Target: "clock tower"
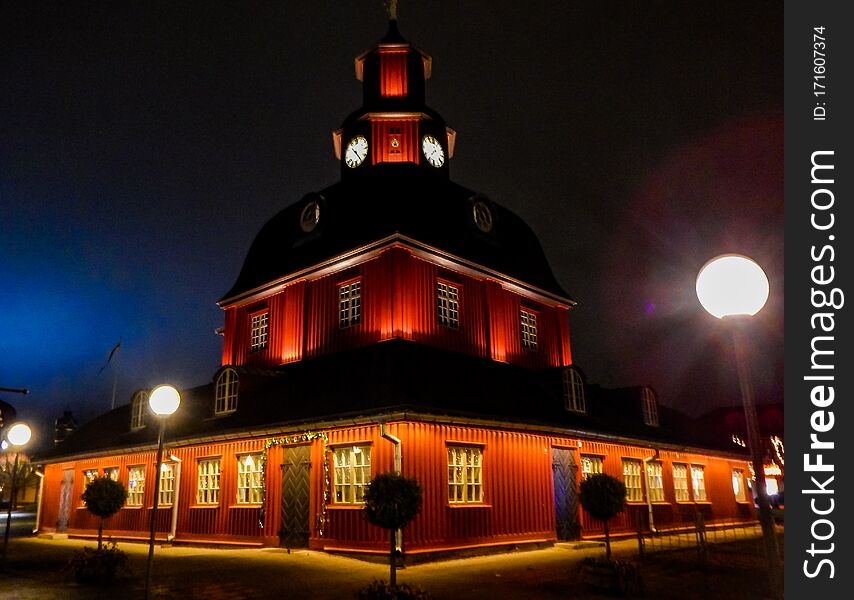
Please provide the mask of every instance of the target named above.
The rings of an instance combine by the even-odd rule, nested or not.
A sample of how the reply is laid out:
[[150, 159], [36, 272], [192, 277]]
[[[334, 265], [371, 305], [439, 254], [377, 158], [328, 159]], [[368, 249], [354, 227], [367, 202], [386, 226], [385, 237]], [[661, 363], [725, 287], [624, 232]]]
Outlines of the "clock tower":
[[424, 52], [411, 46], [399, 33], [396, 19], [391, 18], [387, 33], [375, 47], [355, 59], [356, 78], [363, 83], [363, 106], [346, 118], [341, 129], [333, 133], [336, 157], [341, 161], [342, 179], [381, 173], [394, 172], [448, 177], [448, 161], [452, 155], [455, 135], [438, 113], [428, 107], [425, 102], [425, 82], [431, 75], [432, 58]]

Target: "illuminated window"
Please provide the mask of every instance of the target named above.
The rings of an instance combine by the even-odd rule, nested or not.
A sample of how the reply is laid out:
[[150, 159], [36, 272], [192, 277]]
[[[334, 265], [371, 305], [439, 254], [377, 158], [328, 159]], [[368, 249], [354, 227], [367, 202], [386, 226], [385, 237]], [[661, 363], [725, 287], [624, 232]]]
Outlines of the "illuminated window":
[[84, 489], [88, 484], [92, 482], [98, 477], [98, 473], [97, 469], [92, 469], [83, 471], [84, 483]]
[[646, 425], [658, 427], [659, 423], [657, 409], [657, 404], [654, 392], [650, 388], [646, 387], [642, 391], [642, 400], [643, 420]]
[[448, 461], [448, 499], [450, 503], [481, 503], [483, 499], [482, 470], [482, 449], [478, 447], [455, 447], [447, 447]]
[[770, 477], [765, 480], [766, 489], [766, 493], [769, 497], [775, 495], [779, 493], [779, 489], [778, 484], [776, 479]]
[[215, 392], [215, 415], [226, 414], [236, 410], [238, 391], [238, 375], [234, 369], [226, 368], [219, 376], [217, 380]]
[[162, 463], [160, 471], [159, 506], [171, 506], [174, 501], [174, 465], [170, 463]]
[[131, 430], [137, 430], [143, 428], [145, 425], [145, 415], [148, 404], [148, 399], [149, 395], [147, 391], [140, 390], [133, 397], [131, 405]]
[[586, 408], [585, 391], [582, 377], [579, 371], [572, 367], [566, 367], [563, 372], [563, 390], [565, 406], [565, 410], [577, 412], [586, 413]]
[[732, 469], [732, 485], [735, 498], [737, 502], [747, 502], [746, 486], [745, 486], [743, 470], [739, 469]]
[[261, 503], [263, 494], [263, 475], [262, 454], [248, 454], [237, 457], [238, 467], [237, 500], [238, 504], [248, 504]]
[[104, 476], [114, 481], [119, 481], [119, 467], [114, 467], [112, 468], [104, 468]]
[[268, 329], [269, 311], [251, 315], [251, 324], [250, 347], [252, 351], [256, 351], [266, 348], [268, 337]]
[[582, 481], [593, 475], [603, 473], [603, 460], [601, 456], [581, 455], [581, 465]]
[[459, 297], [458, 288], [442, 282], [437, 282], [437, 315], [439, 324], [446, 327], [455, 328], [459, 328]]
[[339, 287], [339, 327], [346, 328], [358, 324], [361, 318], [361, 281], [356, 281]]
[[349, 446], [334, 449], [334, 479], [335, 503], [355, 504], [364, 502], [364, 493], [366, 486], [370, 483], [371, 469], [371, 446]]
[[647, 462], [646, 469], [647, 496], [649, 501], [654, 502], [659, 502], [664, 501], [664, 494], [662, 470], [662, 464], [659, 462]]
[[219, 500], [220, 480], [220, 458], [211, 458], [198, 460], [197, 504], [218, 504]]
[[707, 500], [704, 482], [704, 467], [700, 465], [691, 465], [691, 470], [692, 488], [695, 501], [703, 501]]
[[145, 466], [133, 466], [128, 469], [129, 474], [128, 479], [128, 495], [126, 503], [127, 506], [142, 506], [143, 502], [145, 487]]
[[675, 500], [679, 502], [686, 502], [690, 500], [688, 485], [687, 466], [684, 464], [673, 463], [673, 475], [675, 496]]
[[633, 459], [622, 459], [623, 471], [623, 478], [627, 493], [626, 501], [643, 501], [643, 495], [641, 477], [641, 461]]
[[520, 313], [521, 341], [523, 347], [532, 350], [537, 350], [538, 346], [538, 340], [537, 317], [535, 313], [527, 311], [523, 309]]

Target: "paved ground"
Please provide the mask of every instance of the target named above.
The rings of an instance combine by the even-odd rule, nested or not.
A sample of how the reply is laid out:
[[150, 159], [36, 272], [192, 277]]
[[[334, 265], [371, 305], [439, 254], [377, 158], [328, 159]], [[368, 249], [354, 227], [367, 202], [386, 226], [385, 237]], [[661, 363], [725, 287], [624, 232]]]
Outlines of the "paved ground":
[[[215, 549], [180, 547], [158, 547], [155, 553], [153, 597], [216, 600], [243, 600], [266, 598], [289, 598], [331, 600], [352, 598], [354, 592], [374, 579], [388, 579], [388, 566], [308, 551], [287, 552], [281, 549]], [[584, 581], [579, 564], [582, 557], [603, 554], [603, 549], [595, 543], [561, 544], [549, 549], [454, 560], [412, 566], [399, 571], [399, 582], [414, 584], [430, 592], [436, 600], [455, 599], [513, 599], [609, 598]], [[81, 586], [60, 571], [74, 551], [93, 542], [23, 537], [10, 541], [5, 572], [0, 572], [0, 598], [49, 600], [54, 599], [72, 600], [85, 598], [134, 600], [142, 597], [148, 545], [131, 543], [119, 544], [130, 556], [129, 572], [114, 586], [102, 590]], [[761, 569], [761, 551], [757, 542], [740, 542], [751, 546], [747, 550], [721, 545], [713, 554], [720, 559], [699, 569], [695, 549], [663, 554], [643, 566], [648, 598], [700, 599], [717, 598], [758, 600], [755, 585], [757, 559]], [[633, 539], [615, 543], [615, 555], [627, 558], [636, 558], [637, 546]]]

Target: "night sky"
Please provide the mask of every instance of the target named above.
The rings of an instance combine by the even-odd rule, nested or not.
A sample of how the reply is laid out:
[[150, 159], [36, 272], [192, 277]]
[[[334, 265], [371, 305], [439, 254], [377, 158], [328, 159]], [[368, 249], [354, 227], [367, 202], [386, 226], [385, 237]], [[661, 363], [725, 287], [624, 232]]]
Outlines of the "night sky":
[[[80, 423], [109, 408], [114, 367], [118, 372], [117, 404], [128, 403], [133, 390], [165, 382], [188, 387], [209, 381], [220, 362], [222, 313], [215, 303], [232, 286], [255, 234], [277, 211], [339, 178], [330, 135], [361, 102], [361, 89], [354, 77], [353, 59], [385, 34], [386, 18], [381, 2], [317, 0], [312, 2], [164, 3], [6, 3], [0, 13], [0, 196], [0, 387], [29, 387], [31, 395], [0, 394], [35, 425], [42, 442], [51, 437], [52, 420], [70, 408]], [[751, 328], [753, 378], [759, 402], [782, 401], [783, 337], [783, 42], [781, 2], [402, 2], [398, 10], [401, 34], [434, 58], [427, 100], [458, 133], [450, 177], [520, 214], [538, 234], [558, 280], [580, 304], [570, 317], [574, 360], [591, 382], [612, 386], [652, 384], [662, 403], [693, 414], [740, 401], [726, 335], [695, 299], [694, 280], [705, 260], [725, 251], [751, 255], [768, 271], [772, 297]], [[108, 353], [121, 338], [122, 350], [103, 372]]]

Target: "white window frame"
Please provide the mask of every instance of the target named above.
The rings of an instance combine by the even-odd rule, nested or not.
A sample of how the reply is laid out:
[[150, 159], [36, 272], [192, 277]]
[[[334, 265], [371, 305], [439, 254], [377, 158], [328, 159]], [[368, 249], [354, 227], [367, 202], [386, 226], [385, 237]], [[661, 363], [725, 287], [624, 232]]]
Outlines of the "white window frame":
[[132, 431], [136, 431], [145, 427], [145, 416], [148, 405], [149, 392], [144, 390], [139, 390], [134, 395], [131, 404], [131, 422], [130, 426]]
[[268, 340], [269, 310], [263, 310], [251, 315], [250, 320], [250, 351], [258, 351], [266, 348]]
[[163, 507], [168, 507], [172, 506], [174, 502], [175, 482], [175, 464], [170, 462], [169, 463], [163, 462], [161, 466], [159, 475], [160, 479], [158, 506]]
[[114, 481], [119, 481], [119, 474], [120, 472], [119, 467], [107, 467], [103, 469], [103, 476], [108, 478]]
[[483, 448], [479, 446], [447, 445], [448, 467], [448, 504], [483, 504]]
[[744, 470], [739, 468], [732, 468], [732, 480], [733, 490], [736, 502], [743, 503], [748, 502], [746, 482], [744, 476]]
[[659, 420], [657, 408], [657, 401], [654, 392], [648, 387], [644, 387], [642, 391], [642, 400], [643, 420], [646, 425], [655, 427], [659, 427]]
[[261, 504], [263, 497], [263, 488], [264, 490], [262, 453], [248, 453], [237, 456], [237, 504]]
[[339, 285], [338, 292], [339, 322], [339, 327], [343, 329], [351, 327], [361, 322], [361, 279], [359, 279], [345, 284]]
[[333, 477], [334, 502], [338, 504], [364, 504], [364, 492], [371, 479], [371, 445], [366, 445], [335, 447], [333, 453], [334, 470]]
[[690, 502], [691, 498], [689, 489], [688, 476], [688, 465], [685, 463], [673, 463], [672, 466], [675, 500], [678, 502]]
[[538, 351], [538, 317], [537, 313], [528, 309], [522, 308], [520, 311], [520, 321], [521, 343], [523, 348], [534, 351]]
[[217, 379], [215, 387], [215, 404], [214, 411], [215, 415], [222, 415], [231, 413], [235, 411], [237, 407], [239, 380], [238, 374], [234, 369], [229, 367], [223, 370]]
[[146, 469], [144, 465], [128, 466], [128, 494], [126, 502], [126, 506], [135, 507], [139, 507], [143, 506], [145, 490]]
[[581, 454], [581, 479], [582, 481], [594, 475], [603, 473], [603, 457], [598, 455], [591, 455]]
[[647, 497], [650, 502], [663, 502], [665, 499], [664, 495], [663, 476], [663, 467], [661, 462], [655, 461], [648, 461], [646, 464], [646, 481]]
[[691, 475], [691, 484], [695, 503], [696, 502], [707, 501], [704, 476], [704, 465], [694, 464], [690, 465]]
[[583, 379], [579, 371], [575, 368], [570, 366], [563, 369], [563, 388], [565, 408], [568, 411], [582, 413], [586, 413], [586, 404], [585, 391]]
[[626, 498], [627, 502], [643, 502], [642, 472], [642, 462], [640, 459], [628, 458], [622, 458], [623, 479], [626, 489]]
[[219, 505], [219, 500], [221, 469], [221, 458], [217, 457], [213, 457], [198, 459], [197, 464], [197, 492], [196, 503], [202, 505]]
[[459, 287], [443, 281], [436, 281], [436, 296], [437, 318], [439, 325], [454, 329], [459, 329], [460, 324], [459, 303]]

